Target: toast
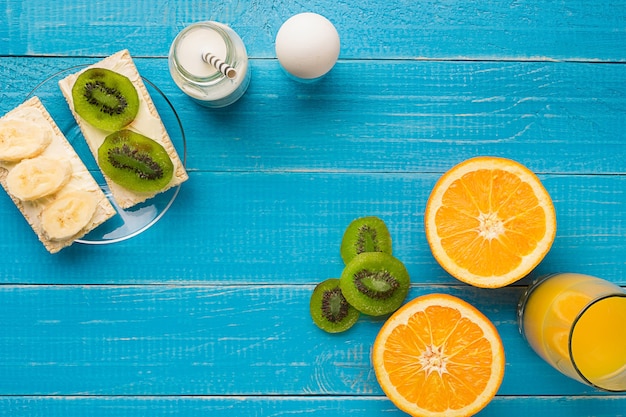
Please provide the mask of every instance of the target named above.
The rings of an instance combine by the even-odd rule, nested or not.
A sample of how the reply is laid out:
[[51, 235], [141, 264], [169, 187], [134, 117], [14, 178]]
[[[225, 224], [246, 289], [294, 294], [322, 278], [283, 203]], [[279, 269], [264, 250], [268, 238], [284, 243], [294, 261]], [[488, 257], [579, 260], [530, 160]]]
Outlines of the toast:
[[180, 184], [188, 179], [188, 175], [182, 162], [163, 123], [128, 50], [122, 50], [76, 73], [70, 75], [59, 81], [59, 86], [80, 129], [96, 161], [98, 160], [98, 150], [107, 135], [114, 133], [94, 127], [78, 115], [74, 108], [72, 94], [72, 89], [79, 75], [84, 71], [90, 68], [103, 68], [114, 71], [127, 77], [136, 88], [140, 99], [140, 105], [138, 113], [134, 120], [124, 128], [134, 131], [150, 138], [164, 147], [174, 166], [172, 178], [166, 186], [157, 191], [149, 192], [139, 192], [130, 190], [116, 183], [103, 172], [106, 182], [117, 205], [124, 209], [132, 207], [154, 196]]
[[[17, 151], [12, 152], [11, 147], [20, 148], [22, 144], [10, 143], [10, 138], [4, 144], [3, 153], [0, 157], [0, 182], [5, 190], [45, 247], [51, 253], [55, 253], [70, 245], [116, 214], [115, 210], [76, 152], [43, 105], [37, 96], [29, 99], [0, 118], [0, 134], [11, 135], [7, 130], [17, 127], [11, 123], [25, 122], [46, 137], [46, 141], [38, 149], [23, 157], [16, 156]], [[78, 195], [83, 192], [87, 193], [88, 199], [96, 207], [90, 206], [89, 213], [85, 215], [86, 224], [70, 236], [61, 236], [52, 230], [57, 226], [51, 226], [50, 217], [51, 207], [71, 195]], [[54, 191], [39, 197], [35, 193], [25, 197], [20, 191], [36, 188], [37, 181], [33, 175], [30, 179], [24, 179], [25, 183], [16, 183], [10, 174], [14, 173], [13, 178], [25, 162], [51, 160], [53, 165], [62, 164], [69, 167], [68, 174]], [[44, 165], [39, 165], [37, 169], [42, 169]]]

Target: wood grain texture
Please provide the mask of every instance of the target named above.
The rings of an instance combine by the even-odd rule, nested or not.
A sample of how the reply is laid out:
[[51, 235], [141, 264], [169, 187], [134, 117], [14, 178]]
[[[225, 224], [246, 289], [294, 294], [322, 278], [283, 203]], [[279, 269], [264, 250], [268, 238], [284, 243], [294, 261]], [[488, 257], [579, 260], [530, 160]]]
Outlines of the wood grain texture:
[[[208, 110], [195, 104], [174, 85], [164, 59], [136, 59], [140, 73], [159, 87], [172, 102], [183, 122], [188, 144], [188, 166], [193, 171], [256, 171], [443, 172], [462, 160], [478, 154], [498, 155], [515, 159], [539, 173], [600, 174], [624, 174], [626, 165], [626, 155], [623, 151], [626, 128], [626, 83], [626, 66], [605, 64], [477, 62], [357, 61], [341, 62], [318, 85], [299, 84], [287, 78], [275, 60], [254, 61], [251, 65], [252, 81], [246, 95], [235, 105], [219, 111]], [[0, 73], [10, 74], [25, 68], [24, 76], [0, 86], [0, 115], [21, 103], [34, 86], [55, 72], [93, 59], [14, 59], [0, 60]], [[67, 116], [59, 124], [73, 123], [71, 117]], [[67, 106], [59, 94], [58, 106]], [[538, 149], [543, 157], [537, 158]]]
[[[208, 414], [222, 416], [255, 417], [311, 416], [337, 417], [344, 416], [377, 417], [382, 415], [392, 417], [406, 417], [406, 414], [398, 410], [385, 397], [377, 396], [356, 397], [348, 396], [319, 397], [285, 396], [276, 397], [268, 396], [245, 396], [223, 397], [202, 396], [182, 397], [127, 397], [73, 397], [40, 396], [24, 397], [0, 396], [0, 407], [15, 417], [61, 417], [89, 415], [95, 417], [157, 417], [177, 415], [183, 415], [187, 417], [203, 417]], [[589, 397], [585, 396], [575, 397], [549, 396], [529, 398], [498, 396], [488, 406], [475, 416], [480, 417], [498, 417], [513, 415], [512, 410], [524, 410], [518, 415], [560, 415], [570, 417], [625, 417], [626, 400], [620, 396]]]
[[[385, 220], [392, 234], [395, 255], [406, 264], [414, 282], [451, 284], [458, 283], [440, 268], [430, 253], [424, 234], [423, 213], [427, 198], [439, 174], [263, 173], [215, 173], [193, 172], [170, 210], [157, 224], [137, 237], [114, 245], [99, 246], [75, 245], [52, 257], [44, 251], [6, 194], [0, 195], [0, 234], [14, 238], [0, 241], [3, 262], [0, 277], [1, 283], [178, 283], [183, 284], [196, 282], [254, 284], [311, 283], [323, 277], [339, 276], [342, 268], [339, 247], [343, 232], [352, 219], [366, 215], [377, 215]], [[575, 271], [592, 274], [626, 285], [626, 271], [623, 267], [626, 227], [626, 176], [600, 176], [542, 175], [541, 179], [554, 200], [557, 214], [557, 236], [551, 251], [532, 275], [561, 271]]]
[[354, 2], [345, 0], [334, 1], [316, 0], [306, 2], [242, 1], [135, 1], [133, 5], [102, 1], [66, 0], [51, 2], [44, 0], [1, 0], [0, 14], [7, 24], [0, 25], [0, 52], [5, 55], [47, 55], [80, 56], [108, 55], [128, 45], [133, 46], [133, 53], [140, 56], [166, 56], [171, 42], [178, 32], [191, 23], [202, 20], [217, 20], [231, 25], [242, 37], [251, 56], [257, 58], [275, 58], [274, 40], [280, 25], [293, 14], [305, 11], [322, 13], [336, 25], [342, 40], [341, 57], [347, 59], [378, 59], [382, 58], [423, 59], [471, 59], [619, 61], [624, 62], [626, 54], [624, 39], [625, 0], [616, 0], [594, 3], [592, 8], [586, 0], [559, 2], [547, 0], [490, 1], [472, 0], [463, 2], [426, 0], [418, 1], [395, 0]]
[[[382, 395], [370, 363], [370, 353], [374, 339], [384, 320], [363, 316], [349, 332], [332, 335], [319, 330], [310, 319], [308, 305], [313, 285], [282, 285], [248, 286], [146, 286], [1, 286], [0, 294], [5, 312], [0, 319], [0, 392], [6, 395], [116, 396], [123, 395], [208, 395], [212, 396], [247, 395], [350, 395], [359, 396]], [[506, 371], [499, 395], [605, 395], [563, 376], [551, 368], [532, 352], [518, 332], [515, 307], [524, 289], [513, 287], [488, 291], [465, 286], [413, 285], [408, 298], [435, 292], [451, 293], [473, 304], [493, 321], [502, 338], [506, 354]]]

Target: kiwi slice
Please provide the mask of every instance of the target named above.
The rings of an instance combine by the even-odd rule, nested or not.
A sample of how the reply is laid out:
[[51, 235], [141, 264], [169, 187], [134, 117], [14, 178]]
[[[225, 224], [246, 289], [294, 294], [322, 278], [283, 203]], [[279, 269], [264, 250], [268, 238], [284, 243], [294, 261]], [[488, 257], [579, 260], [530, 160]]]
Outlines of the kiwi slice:
[[345, 331], [352, 327], [356, 322], [360, 315], [359, 311], [348, 303], [342, 293], [339, 284], [339, 279], [334, 278], [330, 278], [318, 284], [313, 291], [310, 301], [310, 313], [314, 323], [323, 330], [330, 333], [337, 333]]
[[95, 127], [109, 131], [115, 131], [121, 129], [131, 123], [135, 118], [139, 109], [139, 97], [135, 87], [129, 79], [123, 75], [107, 69], [99, 68], [92, 68], [86, 70], [79, 75], [72, 88], [72, 95], [75, 111], [87, 122]]
[[173, 175], [174, 166], [166, 150], [157, 142], [139, 133], [129, 130], [120, 130], [107, 136], [98, 150], [98, 164], [104, 173], [114, 182], [130, 190], [140, 192], [154, 192], [162, 189], [170, 182]]
[[366, 252], [383, 252], [392, 255], [392, 238], [384, 221], [378, 217], [374, 216], [368, 216], [355, 219], [349, 224], [344, 233], [340, 248], [340, 254], [345, 264], [348, 264], [356, 255]]
[[391, 255], [383, 252], [365, 252], [355, 256], [345, 267], [340, 278], [340, 286], [342, 293], [348, 302], [362, 313], [373, 316], [380, 316], [394, 312], [401, 306], [408, 293], [410, 285], [410, 278], [407, 270], [403, 263]]

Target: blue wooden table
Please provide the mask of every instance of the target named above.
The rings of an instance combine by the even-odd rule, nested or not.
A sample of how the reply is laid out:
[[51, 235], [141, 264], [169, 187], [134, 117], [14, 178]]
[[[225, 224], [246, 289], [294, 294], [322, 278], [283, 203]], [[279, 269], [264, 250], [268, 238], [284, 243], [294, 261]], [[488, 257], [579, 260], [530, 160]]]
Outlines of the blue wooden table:
[[[315, 284], [342, 272], [339, 243], [346, 225], [356, 217], [375, 214], [385, 220], [394, 239], [394, 254], [405, 263], [413, 280], [409, 298], [432, 292], [449, 292], [475, 305], [494, 322], [505, 343], [506, 371], [499, 394], [480, 416], [626, 416], [626, 395], [602, 393], [566, 378], [540, 360], [517, 333], [516, 303], [532, 277], [555, 271], [587, 272], [626, 286], [626, 1], [478, 0], [417, 0], [207, 1], [0, 0], [0, 116], [21, 103], [36, 85], [58, 70], [96, 61], [122, 49], [129, 48], [142, 75], [158, 86], [173, 104], [184, 128], [189, 175], [169, 211], [153, 226], [136, 237], [111, 245], [74, 245], [52, 256], [46, 252], [5, 193], [0, 193], [0, 410], [2, 416], [260, 416], [307, 415], [402, 416], [378, 387], [370, 362], [370, 349], [382, 321], [363, 317], [350, 332], [330, 336], [312, 325], [308, 311], [309, 296]], [[554, 200], [559, 225], [552, 251], [530, 276], [509, 287], [493, 290], [472, 288], [447, 275], [433, 259], [425, 240], [423, 217], [426, 200], [436, 180], [456, 163], [479, 154], [514, 158], [537, 173]], [[183, 27], [200, 20], [216, 20], [232, 26], [247, 44], [253, 80], [245, 96], [234, 105], [218, 111], [198, 107], [174, 85], [166, 66], [171, 41]], [[300, 84], [286, 77], [275, 58], [274, 39], [282, 22], [303, 10], [322, 13], [336, 25], [342, 41], [339, 63], [317, 84]]]

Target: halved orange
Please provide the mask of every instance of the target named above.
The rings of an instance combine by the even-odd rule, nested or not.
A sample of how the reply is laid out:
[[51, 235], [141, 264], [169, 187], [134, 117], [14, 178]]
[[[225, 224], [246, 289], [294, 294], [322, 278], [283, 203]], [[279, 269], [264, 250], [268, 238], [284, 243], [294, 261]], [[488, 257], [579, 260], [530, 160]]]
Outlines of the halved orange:
[[443, 175], [434, 186], [425, 208], [425, 227], [427, 239], [434, 257], [445, 270], [459, 280], [478, 287], [496, 288], [508, 285], [526, 276], [541, 262], [551, 247], [556, 233], [556, 215], [550, 196], [536, 175], [525, 166], [510, 159], [486, 156], [469, 159], [457, 165]]
[[415, 417], [421, 416], [456, 417], [473, 415], [483, 408], [493, 399], [502, 382], [505, 366], [504, 350], [500, 336], [491, 321], [472, 305], [454, 296], [443, 294], [430, 294], [415, 298], [397, 311], [386, 321], [376, 338], [372, 354], [372, 361], [378, 382], [387, 396], [398, 408]]

